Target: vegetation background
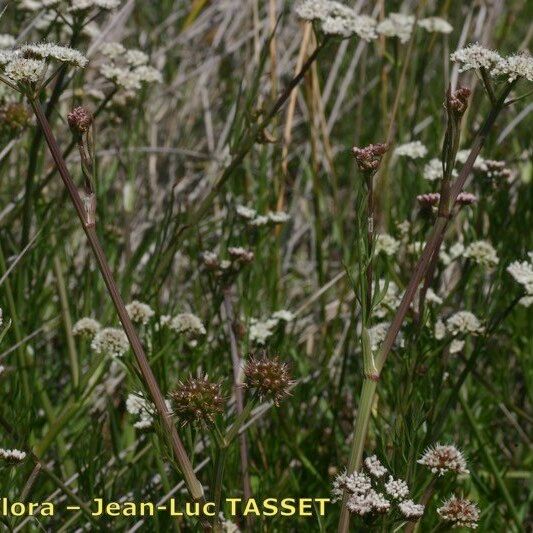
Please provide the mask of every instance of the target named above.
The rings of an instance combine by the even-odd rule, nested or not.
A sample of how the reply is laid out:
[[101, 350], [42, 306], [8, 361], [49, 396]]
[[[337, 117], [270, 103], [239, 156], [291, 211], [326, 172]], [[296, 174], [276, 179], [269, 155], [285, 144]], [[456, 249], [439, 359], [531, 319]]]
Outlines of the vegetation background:
[[[531, 46], [533, 3], [525, 1], [349, 2], [376, 19], [394, 11], [447, 18], [454, 30], [447, 35], [417, 30], [411, 47], [395, 39], [329, 41], [296, 90], [230, 173], [223, 173], [260, 121], [316, 46], [316, 35], [295, 16], [293, 1], [275, 0], [127, 0], [115, 11], [96, 12], [89, 28], [74, 34], [60, 16], [23, 8], [23, 2], [1, 2], [0, 33], [13, 35], [19, 42], [51, 40], [88, 52], [89, 68], [60, 76], [41, 96], [60, 146], [66, 151], [73, 139], [65, 117], [75, 105], [87, 105], [95, 115], [97, 230], [125, 301], [139, 300], [150, 305], [156, 315], [140, 330], [152, 367], [166, 396], [186, 377], [205, 375], [222, 384], [229, 420], [233, 419], [231, 338], [244, 358], [265, 352], [288, 363], [295, 383], [278, 408], [266, 399], [254, 407], [247, 430], [251, 492], [256, 497], [329, 497], [332, 479], [347, 463], [362, 376], [360, 312], [352, 281], [362, 260], [357, 242], [363, 187], [350, 148], [390, 139], [393, 146], [417, 139], [427, 147], [429, 156], [419, 161], [387, 155], [376, 183], [377, 231], [392, 235], [401, 245], [396, 253], [376, 255], [375, 276], [404, 290], [432, 218], [420, 210], [415, 196], [437, 190], [423, 175], [427, 160], [440, 157], [446, 122], [443, 103], [448, 81], [459, 79], [473, 91], [463, 123], [462, 148], [466, 150], [491, 105], [475, 72], [459, 73], [448, 54], [475, 40], [506, 54]], [[22, 97], [2, 87], [0, 101], [0, 305], [4, 316], [0, 352], [0, 446], [34, 452], [21, 466], [0, 465], [0, 496], [31, 501], [120, 500], [158, 501], [171, 493], [186, 499], [183, 483], [157, 427], [141, 432], [125, 406], [128, 395], [144, 389], [128, 352], [118, 362], [97, 358], [87, 339], [72, 334], [73, 324], [86, 315], [109, 327], [119, 326], [115, 311], [39, 130], [22, 108], [16, 121], [2, 112]], [[523, 99], [503, 111], [481, 154], [486, 159], [506, 161], [510, 179], [498, 182], [477, 170], [469, 187], [479, 201], [454, 219], [444, 245], [447, 252], [457, 242], [489, 241], [498, 253], [499, 263], [490, 269], [462, 255], [449, 265], [439, 264], [432, 287], [442, 300], [431, 305], [423, 328], [409, 319], [382, 375], [373, 409], [366, 454], [375, 453], [394, 475], [406, 480], [416, 502], [428, 483], [428, 471], [415, 462], [428, 444], [454, 442], [466, 454], [471, 475], [441, 479], [423, 517], [421, 532], [445, 528], [435, 510], [452, 492], [475, 500], [481, 509], [480, 532], [531, 530], [532, 396], [533, 391], [531, 309], [518, 303], [523, 293], [505, 268], [532, 250], [531, 100]], [[55, 517], [0, 518], [6, 530], [73, 531], [106, 527], [119, 531], [197, 530], [194, 520], [173, 521], [162, 513], [144, 523], [138, 518], [103, 518], [96, 526], [82, 513], [59, 512]], [[131, 95], [118, 90], [101, 74], [101, 43], [114, 41], [145, 52], [162, 75], [162, 82], [145, 84]], [[249, 531], [330, 531], [336, 529], [340, 504], [335, 504], [323, 518], [231, 518]], [[203, 425], [178, 428], [208, 495], [213, 488], [215, 454], [211, 434]], [[473, 312], [486, 327], [484, 335], [468, 336], [458, 353], [450, 353], [451, 338], [438, 340], [433, 333], [435, 322], [463, 309]], [[255, 258], [225, 285], [206, 269], [202, 254], [212, 250], [225, 259], [231, 246], [252, 250]], [[162, 316], [187, 312], [199, 316], [207, 332], [197, 341], [159, 326]], [[227, 497], [242, 496], [239, 445], [230, 447], [222, 487]], [[252, 227], [237, 214], [239, 204], [263, 213], [285, 211], [291, 216], [286, 223]], [[396, 514], [380, 518], [351, 521], [355, 531], [397, 531], [406, 524]], [[291, 311], [291, 321], [272, 324], [263, 346], [249, 334], [280, 310]], [[74, 178], [82, 182], [79, 153], [71, 147], [67, 161]], [[393, 310], [385, 306], [375, 324], [391, 319]], [[524, 84], [515, 96], [531, 90]]]

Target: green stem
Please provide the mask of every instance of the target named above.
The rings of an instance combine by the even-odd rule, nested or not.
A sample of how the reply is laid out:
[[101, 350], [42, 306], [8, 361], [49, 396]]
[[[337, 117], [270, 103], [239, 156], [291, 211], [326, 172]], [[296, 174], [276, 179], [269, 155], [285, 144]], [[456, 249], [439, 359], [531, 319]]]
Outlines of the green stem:
[[[354, 436], [348, 466], [348, 473], [352, 473], [359, 470], [361, 466], [365, 442], [369, 424], [374, 396], [378, 382], [365, 377], [363, 384], [358, 409]], [[350, 514], [346, 504], [348, 497], [345, 493], [343, 501], [338, 529], [339, 533], [348, 533], [349, 529]]]

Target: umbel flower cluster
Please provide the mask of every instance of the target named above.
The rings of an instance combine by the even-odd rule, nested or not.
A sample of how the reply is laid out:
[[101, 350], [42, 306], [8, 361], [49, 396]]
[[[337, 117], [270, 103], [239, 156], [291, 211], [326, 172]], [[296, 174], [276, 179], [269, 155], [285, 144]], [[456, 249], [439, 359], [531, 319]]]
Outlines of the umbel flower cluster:
[[[399, 13], [391, 13], [379, 23], [371, 17], [359, 14], [356, 10], [340, 2], [332, 0], [303, 0], [296, 6], [296, 13], [301, 19], [312, 22], [316, 22], [323, 33], [347, 38], [355, 35], [366, 41], [374, 40], [380, 35], [392, 38], [398, 38], [401, 43], [406, 43], [410, 38], [415, 26], [415, 16]], [[429, 32], [447, 34], [453, 31], [453, 27], [445, 20], [439, 17], [429, 17], [418, 21], [418, 26]]]
[[529, 252], [529, 261], [514, 261], [507, 267], [507, 271], [513, 278], [516, 282], [522, 286], [526, 293], [526, 295], [521, 298], [519, 302], [522, 306], [529, 307], [533, 302], [533, 252]]
[[48, 67], [52, 62], [63, 63], [75, 68], [85, 68], [88, 63], [88, 59], [78, 51], [71, 48], [47, 42], [35, 44], [28, 44], [15, 49], [0, 50], [0, 71], [10, 83], [22, 92], [35, 89], [40, 83], [44, 82]]
[[20, 0], [20, 8], [32, 12], [45, 10], [62, 13], [66, 12], [75, 14], [80, 13], [95, 9], [100, 10], [112, 10], [118, 8], [120, 5], [120, 0], [71, 0], [67, 1], [63, 0]]
[[4, 463], [12, 465], [20, 463], [25, 460], [27, 454], [23, 451], [16, 449], [6, 449], [0, 448], [0, 462], [4, 462]]
[[[409, 487], [405, 481], [392, 476], [375, 454], [364, 459], [364, 471], [350, 474], [344, 473], [337, 476], [333, 484], [333, 493], [335, 500], [341, 500], [346, 492], [348, 497], [347, 506], [351, 513], [361, 516], [375, 516], [392, 511], [394, 505], [404, 518], [415, 522], [424, 514], [425, 506], [414, 502], [409, 496]], [[467, 464], [462, 452], [453, 445], [444, 445], [437, 443], [426, 450], [418, 462], [430, 469], [432, 473], [441, 476], [448, 473], [459, 474], [468, 474]], [[463, 527], [476, 528], [479, 517], [479, 510], [476, 504], [467, 500], [451, 497], [436, 511], [445, 520], [452, 523], [452, 527]]]
[[364, 460], [365, 472], [344, 473], [337, 476], [333, 484], [333, 495], [336, 501], [342, 499], [345, 491], [348, 495], [347, 506], [352, 513], [362, 516], [383, 514], [390, 511], [394, 502], [402, 515], [409, 520], [416, 520], [421, 517], [424, 511], [424, 505], [418, 504], [408, 498], [409, 490], [407, 483], [403, 480], [394, 478], [382, 464], [374, 454]]
[[162, 75], [160, 71], [149, 64], [149, 56], [141, 50], [133, 49], [127, 49], [121, 44], [117, 42], [110, 42], [104, 44], [101, 48], [101, 53], [109, 60], [100, 66], [100, 71], [103, 76], [114, 83], [118, 88], [124, 91], [124, 97], [129, 98], [135, 96], [136, 92], [140, 90], [144, 84], [158, 82], [162, 82]]
[[482, 69], [491, 75], [497, 77], [505, 77], [510, 83], [520, 78], [524, 78], [529, 81], [533, 81], [533, 58], [526, 51], [503, 58], [498, 52], [486, 48], [477, 43], [474, 43], [451, 54], [451, 60], [460, 64], [459, 71], [464, 72], [470, 70], [475, 70]]

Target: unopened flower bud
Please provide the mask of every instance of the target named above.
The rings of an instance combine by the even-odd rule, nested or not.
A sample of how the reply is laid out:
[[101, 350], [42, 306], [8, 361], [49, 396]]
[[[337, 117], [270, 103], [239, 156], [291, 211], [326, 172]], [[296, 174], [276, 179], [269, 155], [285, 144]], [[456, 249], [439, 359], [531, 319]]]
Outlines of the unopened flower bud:
[[67, 120], [70, 128], [73, 133], [82, 135], [80, 134], [86, 133], [89, 129], [92, 123], [93, 119], [92, 114], [84, 107], [80, 106], [73, 109], [67, 116]]
[[427, 194], [422, 194], [417, 196], [417, 201], [419, 202], [420, 206], [424, 208], [431, 207], [438, 205], [440, 201], [440, 193], [429, 193]]
[[380, 167], [381, 159], [388, 149], [388, 145], [384, 143], [378, 143], [376, 144], [372, 144], [362, 148], [354, 147], [352, 148], [352, 152], [356, 160], [359, 169], [364, 172], [374, 172]]
[[456, 203], [463, 206], [471, 205], [477, 201], [477, 197], [473, 194], [466, 192], [462, 192], [457, 196]]
[[465, 87], [461, 87], [454, 92], [449, 93], [447, 100], [447, 105], [448, 109], [454, 111], [457, 115], [462, 116], [466, 110], [468, 105], [468, 100], [470, 96], [471, 90]]

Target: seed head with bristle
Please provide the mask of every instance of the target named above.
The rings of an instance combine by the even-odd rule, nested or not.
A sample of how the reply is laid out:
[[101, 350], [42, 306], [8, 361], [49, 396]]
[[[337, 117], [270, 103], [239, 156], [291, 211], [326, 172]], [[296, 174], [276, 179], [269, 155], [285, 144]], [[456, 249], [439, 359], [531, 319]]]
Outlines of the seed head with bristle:
[[256, 390], [261, 397], [271, 397], [277, 407], [281, 400], [290, 394], [290, 387], [293, 382], [290, 377], [289, 369], [287, 364], [280, 361], [279, 357], [268, 358], [263, 357], [261, 358], [251, 358], [248, 362], [245, 368], [246, 383], [248, 387]]
[[222, 395], [220, 384], [209, 381], [208, 376], [197, 378], [190, 378], [185, 381], [180, 381], [171, 395], [171, 399], [175, 414], [181, 421], [183, 425], [190, 423], [201, 423], [210, 424], [214, 423], [215, 417], [223, 411], [225, 401]]

